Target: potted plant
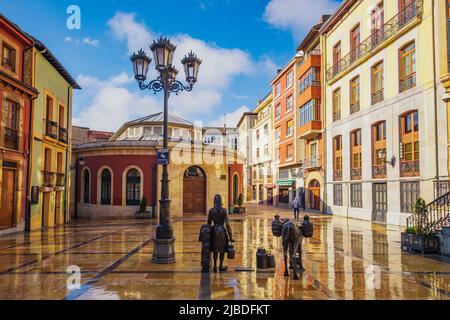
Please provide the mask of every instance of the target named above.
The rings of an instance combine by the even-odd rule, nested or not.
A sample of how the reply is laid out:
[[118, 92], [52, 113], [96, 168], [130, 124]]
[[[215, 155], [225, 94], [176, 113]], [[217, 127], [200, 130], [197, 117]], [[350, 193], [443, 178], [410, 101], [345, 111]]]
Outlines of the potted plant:
[[135, 218], [138, 219], [149, 219], [153, 218], [153, 215], [151, 211], [147, 211], [147, 201], [145, 197], [144, 196], [140, 202], [139, 211], [138, 210], [135, 214]]
[[438, 253], [440, 249], [439, 239], [435, 233], [433, 227], [428, 218], [428, 211], [424, 200], [420, 198], [416, 200], [413, 208], [414, 220], [414, 226], [411, 226], [404, 231], [401, 236], [402, 249], [409, 251], [418, 251], [424, 254], [427, 253]]
[[237, 200], [237, 204], [238, 206], [239, 207], [235, 208], [235, 213], [242, 214], [246, 212], [246, 208], [244, 206], [243, 208], [244, 200], [242, 193], [241, 195], [240, 193]]

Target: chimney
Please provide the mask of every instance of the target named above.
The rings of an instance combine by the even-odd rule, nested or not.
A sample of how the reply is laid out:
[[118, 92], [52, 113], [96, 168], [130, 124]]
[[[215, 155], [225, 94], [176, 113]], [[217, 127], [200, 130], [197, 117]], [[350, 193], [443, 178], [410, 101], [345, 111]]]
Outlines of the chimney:
[[324, 23], [332, 16], [328, 14], [324, 15], [322, 15], [320, 21], [320, 23]]

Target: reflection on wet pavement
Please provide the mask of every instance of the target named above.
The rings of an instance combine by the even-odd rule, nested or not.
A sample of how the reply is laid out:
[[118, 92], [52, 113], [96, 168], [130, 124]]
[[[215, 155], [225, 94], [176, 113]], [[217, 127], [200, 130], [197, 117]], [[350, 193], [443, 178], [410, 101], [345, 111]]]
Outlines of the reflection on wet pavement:
[[[152, 249], [151, 238], [155, 230], [155, 223], [150, 221], [121, 220], [109, 221], [79, 221], [63, 227], [42, 231], [35, 231], [28, 235], [19, 234], [0, 237], [0, 299], [248, 299], [450, 299], [450, 266], [448, 258], [424, 256], [402, 252], [400, 246], [400, 228], [373, 224], [363, 221], [314, 214], [312, 220], [315, 225], [315, 236], [304, 244], [304, 266], [306, 270], [298, 282], [283, 276], [284, 264], [282, 257], [280, 239], [272, 237], [271, 224], [274, 211], [271, 207], [249, 205], [247, 216], [233, 216], [231, 224], [235, 239], [236, 259], [228, 262], [229, 272], [221, 274], [201, 274], [198, 233], [204, 217], [192, 217], [173, 221], [176, 239], [176, 263], [172, 265], [156, 265], [151, 263]], [[275, 254], [277, 266], [274, 272], [256, 272], [256, 250], [261, 246], [271, 248]], [[67, 268], [73, 264], [81, 268], [81, 288], [69, 290]], [[289, 211], [279, 210], [283, 218], [291, 215]]]

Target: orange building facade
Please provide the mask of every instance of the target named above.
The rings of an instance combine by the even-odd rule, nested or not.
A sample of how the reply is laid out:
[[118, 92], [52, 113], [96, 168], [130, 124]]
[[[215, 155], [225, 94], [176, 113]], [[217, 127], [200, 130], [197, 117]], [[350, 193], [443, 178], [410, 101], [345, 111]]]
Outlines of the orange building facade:
[[323, 122], [324, 116], [322, 102], [321, 54], [319, 30], [328, 16], [323, 16], [321, 22], [313, 27], [300, 44], [297, 50], [298, 54], [301, 58], [297, 65], [296, 90], [298, 90], [297, 99], [297, 139], [304, 142], [298, 144], [304, 146], [303, 153], [303, 172], [305, 191], [305, 208], [311, 210], [318, 210], [322, 211], [324, 207], [324, 156], [323, 131], [325, 127]]
[[296, 138], [297, 125], [296, 108], [296, 65], [298, 61], [298, 56], [295, 56], [278, 74], [271, 84], [273, 89], [273, 99], [274, 135], [274, 155], [275, 171], [277, 179], [274, 195], [274, 205], [286, 206], [291, 204], [297, 194], [303, 195], [303, 185], [300, 147]]

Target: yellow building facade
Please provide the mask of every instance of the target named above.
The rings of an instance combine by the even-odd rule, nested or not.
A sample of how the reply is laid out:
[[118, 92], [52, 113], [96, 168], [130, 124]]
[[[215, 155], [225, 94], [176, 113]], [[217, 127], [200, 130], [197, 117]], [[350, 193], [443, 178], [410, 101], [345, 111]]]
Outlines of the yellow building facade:
[[62, 224], [69, 221], [69, 208], [70, 194], [68, 186], [70, 186], [70, 172], [72, 101], [73, 89], [81, 89], [62, 65], [40, 41], [34, 38], [35, 44], [33, 51], [33, 85], [40, 93], [34, 103], [32, 122], [33, 130], [32, 134], [31, 151], [32, 156], [31, 167], [30, 197], [31, 201], [31, 230], [46, 227], [50, 227]]
[[411, 214], [414, 202], [419, 196], [429, 202], [434, 199], [434, 181], [448, 177], [448, 145], [447, 110], [438, 93], [436, 47], [433, 35], [437, 26], [433, 0], [408, 0], [392, 1], [366, 0], [362, 1], [348, 0], [343, 2], [336, 12], [321, 28], [322, 60], [325, 83], [324, 95], [326, 115], [327, 182], [327, 201], [329, 213], [382, 223], [405, 225], [407, 217]]
[[251, 199], [261, 204], [273, 205], [274, 180], [273, 171], [274, 173], [273, 150], [274, 133], [273, 116], [273, 95], [271, 90], [258, 104], [252, 113], [257, 114], [256, 121], [251, 133], [251, 155], [250, 160], [252, 180], [251, 191]]

